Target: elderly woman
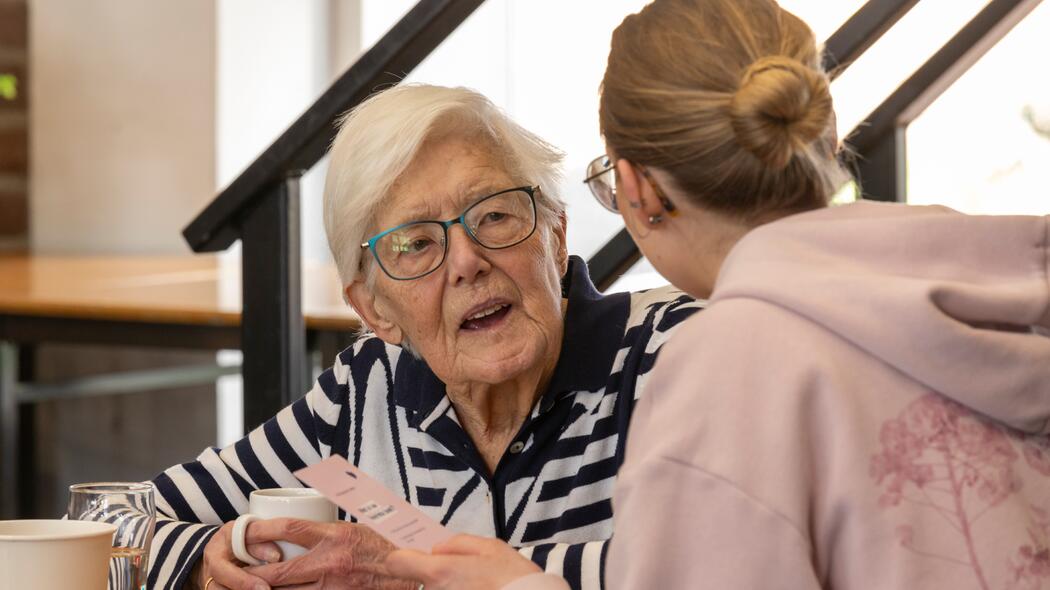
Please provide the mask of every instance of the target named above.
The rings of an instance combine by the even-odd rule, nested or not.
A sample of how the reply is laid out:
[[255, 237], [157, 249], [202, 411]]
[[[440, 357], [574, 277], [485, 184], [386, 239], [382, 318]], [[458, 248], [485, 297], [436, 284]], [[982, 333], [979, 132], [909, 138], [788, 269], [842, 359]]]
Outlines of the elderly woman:
[[559, 152], [515, 124], [483, 97], [466, 89], [402, 85], [372, 97], [347, 116], [333, 145], [325, 193], [325, 226], [347, 298], [372, 332], [341, 353], [308, 394], [238, 442], [223, 449], [206, 449], [195, 461], [170, 468], [156, 478], [160, 518], [151, 552], [149, 588], [257, 588], [324, 583], [324, 587], [417, 588], [416, 584], [386, 576], [383, 561], [392, 546], [365, 527], [348, 522], [319, 523], [282, 519], [253, 523], [248, 530], [249, 550], [260, 559], [275, 561], [273, 540], [284, 539], [313, 548], [308, 554], [290, 561], [246, 568], [231, 555], [231, 521], [246, 510], [253, 489], [302, 485], [291, 472], [333, 454], [342, 455], [452, 530], [502, 538], [541, 567], [565, 577], [576, 587], [599, 587], [612, 520], [610, 499], [631, 413], [656, 354], [675, 326], [697, 309], [697, 302], [672, 287], [604, 297], [595, 291], [583, 261], [566, 253], [564, 204], [557, 196]]

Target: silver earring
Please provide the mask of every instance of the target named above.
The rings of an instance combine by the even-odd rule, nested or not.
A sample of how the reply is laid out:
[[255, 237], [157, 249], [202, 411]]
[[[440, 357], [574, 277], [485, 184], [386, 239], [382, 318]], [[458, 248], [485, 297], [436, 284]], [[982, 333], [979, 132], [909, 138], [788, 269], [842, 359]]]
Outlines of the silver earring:
[[663, 219], [662, 215], [652, 215], [654, 216], [649, 216], [648, 220], [651, 225], [655, 225], [660, 223], [664, 220]]

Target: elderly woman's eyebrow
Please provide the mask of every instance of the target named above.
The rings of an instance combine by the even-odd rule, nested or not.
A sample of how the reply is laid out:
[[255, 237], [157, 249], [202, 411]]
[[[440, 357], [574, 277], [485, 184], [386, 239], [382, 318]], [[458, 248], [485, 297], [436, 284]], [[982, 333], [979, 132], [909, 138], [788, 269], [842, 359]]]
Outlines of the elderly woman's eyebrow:
[[[456, 207], [452, 217], [458, 216], [468, 207], [480, 199], [494, 193], [513, 187], [506, 181], [472, 181], [455, 190], [455, 196], [448, 199], [456, 202]], [[392, 226], [421, 221], [445, 221], [445, 217], [431, 201], [408, 209], [397, 216]]]
[[431, 205], [428, 203], [418, 206], [409, 208], [395, 217], [395, 222], [391, 225], [395, 226], [420, 221], [436, 221], [438, 216]]
[[480, 199], [500, 191], [512, 188], [512, 183], [508, 180], [483, 180], [466, 183], [456, 191], [458, 195], [456, 200], [461, 209], [464, 209]]

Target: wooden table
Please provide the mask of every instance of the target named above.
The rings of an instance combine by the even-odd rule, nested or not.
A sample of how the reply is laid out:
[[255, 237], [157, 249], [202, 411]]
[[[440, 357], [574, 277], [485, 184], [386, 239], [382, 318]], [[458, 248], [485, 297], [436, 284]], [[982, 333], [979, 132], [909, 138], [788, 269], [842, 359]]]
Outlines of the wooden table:
[[[17, 511], [16, 481], [28, 481], [26, 460], [20, 469], [19, 437], [20, 403], [24, 414], [34, 401], [94, 395], [101, 391], [138, 391], [206, 382], [232, 370], [215, 365], [98, 376], [67, 383], [42, 385], [19, 382], [19, 349], [45, 342], [215, 350], [240, 348], [240, 260], [230, 257], [200, 255], [159, 257], [106, 256], [102, 257], [0, 256], [0, 518], [11, 518]], [[302, 300], [307, 332], [304, 364], [309, 352], [321, 354], [321, 365], [329, 365], [337, 352], [350, 343], [361, 323], [342, 299], [340, 282], [333, 266], [304, 263]], [[243, 403], [247, 409], [253, 400], [247, 396]]]

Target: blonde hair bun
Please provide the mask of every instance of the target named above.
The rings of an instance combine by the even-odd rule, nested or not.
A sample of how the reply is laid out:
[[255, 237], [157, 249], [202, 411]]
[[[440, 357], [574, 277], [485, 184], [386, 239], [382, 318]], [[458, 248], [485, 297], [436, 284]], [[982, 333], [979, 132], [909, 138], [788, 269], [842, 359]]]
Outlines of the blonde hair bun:
[[811, 28], [772, 0], [655, 0], [624, 20], [613, 34], [607, 70], [603, 79], [599, 113], [601, 129], [609, 149], [620, 158], [667, 172], [685, 198], [699, 206], [747, 220], [768, 219], [825, 206], [849, 175], [836, 158], [835, 126], [828, 79], [822, 68], [821, 53]]
[[789, 56], [775, 55], [761, 58], [751, 64], [745, 71], [729, 105], [730, 122], [739, 144], [773, 170], [785, 169], [792, 159], [825, 133], [833, 115], [831, 93], [826, 75]]

